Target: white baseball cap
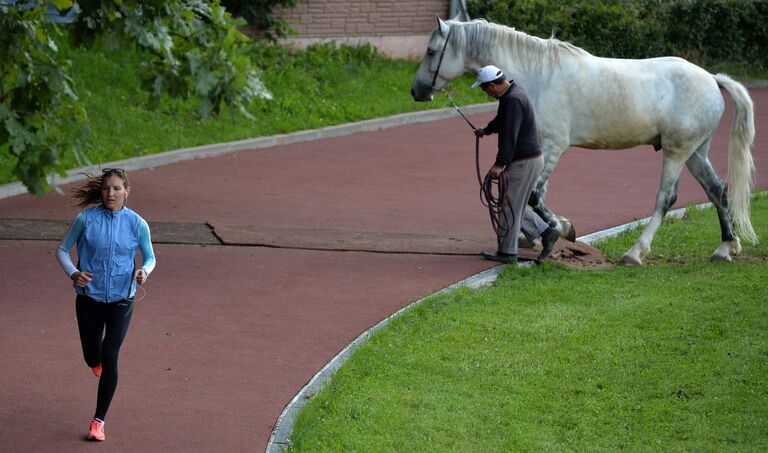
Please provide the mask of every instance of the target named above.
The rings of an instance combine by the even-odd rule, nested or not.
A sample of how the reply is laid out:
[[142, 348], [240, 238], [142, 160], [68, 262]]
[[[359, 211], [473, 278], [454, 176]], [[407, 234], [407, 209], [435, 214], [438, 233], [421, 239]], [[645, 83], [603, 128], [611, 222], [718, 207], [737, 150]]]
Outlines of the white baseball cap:
[[504, 75], [502, 71], [497, 67], [492, 65], [488, 65], [480, 69], [477, 74], [477, 78], [476, 82], [471, 85], [471, 88], [475, 88], [481, 85], [481, 84], [491, 82], [496, 80], [500, 77]]

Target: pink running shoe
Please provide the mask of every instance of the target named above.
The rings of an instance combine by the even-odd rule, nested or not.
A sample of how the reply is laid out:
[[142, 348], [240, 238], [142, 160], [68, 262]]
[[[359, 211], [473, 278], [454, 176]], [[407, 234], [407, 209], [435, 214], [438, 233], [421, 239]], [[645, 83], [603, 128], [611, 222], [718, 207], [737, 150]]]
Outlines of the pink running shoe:
[[90, 423], [89, 433], [87, 438], [88, 440], [103, 441], [105, 440], [104, 426], [104, 422], [96, 419], [93, 419]]
[[100, 377], [102, 374], [102, 365], [100, 364], [95, 367], [91, 368], [93, 373], [96, 377]]

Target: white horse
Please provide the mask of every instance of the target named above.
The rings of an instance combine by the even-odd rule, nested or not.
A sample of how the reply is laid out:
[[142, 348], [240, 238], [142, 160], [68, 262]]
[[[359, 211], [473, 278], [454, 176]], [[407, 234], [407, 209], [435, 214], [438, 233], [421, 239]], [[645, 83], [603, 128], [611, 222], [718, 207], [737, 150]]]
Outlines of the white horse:
[[[547, 181], [563, 152], [570, 146], [594, 149], [624, 149], [643, 144], [650, 144], [663, 151], [663, 168], [659, 192], [652, 218], [637, 241], [621, 259], [623, 264], [639, 264], [650, 251], [651, 242], [667, 211], [676, 201], [678, 185], [683, 166], [687, 166], [717, 210], [722, 234], [722, 242], [710, 259], [731, 261], [731, 253], [741, 253], [740, 242], [733, 225], [744, 238], [755, 244], [757, 240], [749, 215], [750, 194], [755, 170], [750, 148], [755, 136], [753, 103], [745, 87], [724, 74], [714, 75], [680, 58], [670, 57], [638, 60], [601, 58], [568, 43], [553, 39], [540, 39], [508, 27], [479, 20], [469, 22], [445, 21], [437, 18], [438, 23], [417, 73], [411, 92], [416, 101], [430, 101], [433, 93], [458, 76], [490, 64], [499, 66], [507, 76], [525, 89], [534, 107], [545, 161], [545, 167], [532, 195], [537, 211], [555, 225], [557, 220], [544, 204]], [[735, 116], [730, 134], [727, 184], [717, 175], [708, 158], [708, 150], [715, 130], [724, 111], [724, 100], [718, 87], [725, 88], [735, 103]]]

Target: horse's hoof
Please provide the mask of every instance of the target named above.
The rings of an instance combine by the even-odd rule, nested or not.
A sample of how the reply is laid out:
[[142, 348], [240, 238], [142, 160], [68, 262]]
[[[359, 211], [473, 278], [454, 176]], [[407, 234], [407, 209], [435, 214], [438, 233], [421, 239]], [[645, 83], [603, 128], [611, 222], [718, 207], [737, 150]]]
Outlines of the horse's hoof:
[[574, 227], [570, 220], [562, 216], [558, 216], [557, 219], [560, 225], [560, 231], [561, 229], [560, 237], [561, 237], [571, 242], [576, 242], [576, 232]]
[[575, 229], [571, 223], [569, 221], [568, 226], [568, 231], [563, 236], [563, 238], [571, 242], [575, 242], [576, 240], [576, 233]]
[[729, 255], [723, 255], [713, 254], [710, 258], [711, 263], [712, 262], [731, 262], [732, 260], [731, 256]]
[[723, 242], [713, 253], [710, 258], [710, 261], [725, 262], [731, 262], [731, 254], [736, 255], [740, 254], [741, 248], [740, 242], [737, 237], [733, 240]]
[[623, 265], [634, 266], [638, 266], [642, 265], [642, 262], [639, 258], [626, 254], [620, 259], [619, 264]]

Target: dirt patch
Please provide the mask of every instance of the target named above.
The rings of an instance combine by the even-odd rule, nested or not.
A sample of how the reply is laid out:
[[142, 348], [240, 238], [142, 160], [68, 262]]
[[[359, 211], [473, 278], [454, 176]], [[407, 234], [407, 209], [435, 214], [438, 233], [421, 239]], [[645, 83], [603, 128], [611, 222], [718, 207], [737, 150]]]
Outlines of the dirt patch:
[[[563, 265], [570, 268], [586, 270], [596, 270], [613, 268], [615, 264], [609, 263], [601, 251], [583, 242], [571, 242], [559, 239], [553, 251], [544, 261], [552, 261]], [[539, 249], [538, 245], [534, 250]]]

